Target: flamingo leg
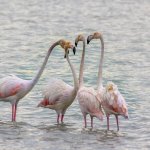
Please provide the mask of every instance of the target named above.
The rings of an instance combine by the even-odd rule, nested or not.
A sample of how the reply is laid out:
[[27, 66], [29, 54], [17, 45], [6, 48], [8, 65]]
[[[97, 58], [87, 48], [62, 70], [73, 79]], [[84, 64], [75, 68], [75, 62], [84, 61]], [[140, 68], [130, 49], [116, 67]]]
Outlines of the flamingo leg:
[[91, 128], [93, 128], [93, 116], [89, 116], [91, 117]]
[[16, 114], [17, 108], [17, 104], [15, 103], [16, 104], [12, 104], [12, 122], [15, 121], [16, 121]]
[[59, 125], [59, 119], [60, 115], [58, 113], [57, 118], [57, 122]]
[[64, 115], [62, 113], [61, 118], [61, 123], [63, 123]]
[[107, 117], [107, 130], [109, 130], [109, 115], [105, 116]]
[[14, 107], [14, 121], [16, 121], [16, 116], [17, 108], [17, 104], [15, 104]]
[[12, 104], [12, 123], [14, 120], [14, 104]]
[[17, 108], [17, 104], [15, 103], [16, 104], [12, 104], [12, 122], [15, 121], [16, 121], [16, 114]]
[[118, 115], [115, 115], [116, 119], [117, 127], [117, 131], [119, 131], [119, 126]]
[[83, 117], [84, 115], [84, 127], [86, 128], [87, 127], [86, 116], [84, 113]]

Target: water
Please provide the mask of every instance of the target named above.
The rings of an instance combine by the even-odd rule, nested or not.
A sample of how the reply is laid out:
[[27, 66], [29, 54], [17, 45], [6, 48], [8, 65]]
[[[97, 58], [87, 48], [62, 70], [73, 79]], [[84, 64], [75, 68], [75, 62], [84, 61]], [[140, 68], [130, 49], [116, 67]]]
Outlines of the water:
[[[114, 116], [112, 116], [110, 121], [111, 125], [111, 131], [106, 132], [106, 119], [102, 122], [94, 118], [94, 128], [92, 131], [89, 127], [84, 130], [82, 116], [76, 99], [66, 113], [64, 125], [56, 125], [56, 113], [51, 110], [36, 107], [39, 102], [42, 98], [42, 90], [52, 76], [62, 79], [72, 85], [73, 81], [71, 72], [64, 58], [63, 60], [64, 52], [60, 48], [56, 48], [53, 52], [49, 60], [45, 70], [41, 78], [38, 83], [30, 93], [20, 101], [18, 107], [17, 120], [16, 124], [11, 123], [11, 108], [9, 103], [0, 102], [0, 150], [8, 149], [17, 150], [24, 150], [28, 149], [33, 150], [47, 149], [56, 150], [54, 149], [62, 150], [77, 149], [84, 150], [103, 149], [107, 150], [114, 149], [132, 150], [144, 149], [142, 150], [150, 149], [150, 133], [149, 128], [150, 124], [149, 107], [149, 85], [150, 81], [149, 77], [150, 71], [150, 55], [149, 50], [150, 40], [150, 4], [149, 0], [125, 0], [127, 1], [115, 0], [102, 1], [96, 0], [92, 1], [80, 0], [72, 1], [66, 0], [62, 1], [58, 0], [32, 0], [28, 1], [22, 0], [4, 1], [0, 0], [0, 5], [0, 63], [0, 77], [10, 74], [14, 74], [25, 79], [30, 79], [34, 76], [44, 60], [44, 57], [50, 45], [57, 40], [61, 38], [70, 39], [73, 43], [75, 38], [80, 32], [87, 36], [96, 31], [102, 31], [105, 43], [105, 56], [103, 76], [103, 81], [104, 85], [111, 80], [116, 83], [124, 96], [128, 104], [130, 119], [126, 120], [120, 116], [120, 132], [116, 132], [116, 126]], [[97, 69], [99, 60], [99, 41], [92, 41], [90, 45], [86, 47], [85, 78], [86, 86], [96, 86]], [[70, 52], [70, 58], [78, 71], [81, 54], [82, 42], [77, 51], [77, 55], [73, 56]], [[88, 117], [88, 125], [91, 123]]]

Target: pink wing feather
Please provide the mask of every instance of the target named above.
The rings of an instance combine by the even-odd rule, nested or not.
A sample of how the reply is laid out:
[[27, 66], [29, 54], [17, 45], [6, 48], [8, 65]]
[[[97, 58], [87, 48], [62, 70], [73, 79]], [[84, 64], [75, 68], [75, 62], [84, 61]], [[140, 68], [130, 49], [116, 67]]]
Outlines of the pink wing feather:
[[97, 96], [97, 92], [92, 88], [88, 88], [84, 87], [82, 89], [78, 91], [77, 99], [78, 99], [82, 113], [89, 113], [91, 115], [96, 116], [101, 119], [102, 119], [103, 112], [102, 114], [101, 108], [100, 101]]
[[41, 105], [45, 106], [50, 105], [54, 105], [60, 103], [64, 103], [68, 98], [67, 99], [69, 92], [70, 94], [73, 89], [73, 87], [67, 84], [63, 81], [59, 79], [51, 79], [48, 84], [43, 94], [44, 95], [44, 99], [41, 101], [39, 105], [41, 104]]
[[1, 78], [0, 85], [0, 98], [6, 98], [10, 96], [16, 95], [20, 90], [22, 86], [22, 84], [21, 79], [15, 76], [11, 75], [11, 76], [6, 77], [2, 79]]
[[[106, 87], [105, 91], [104, 89], [103, 98], [103, 103], [102, 101], [104, 108], [105, 106], [105, 110], [109, 111], [110, 113], [114, 113], [126, 116], [128, 116], [128, 111], [126, 103], [124, 98], [119, 91], [117, 87], [114, 83], [109, 83]], [[111, 84], [112, 85], [112, 89], [110, 90], [108, 90], [108, 86]]]

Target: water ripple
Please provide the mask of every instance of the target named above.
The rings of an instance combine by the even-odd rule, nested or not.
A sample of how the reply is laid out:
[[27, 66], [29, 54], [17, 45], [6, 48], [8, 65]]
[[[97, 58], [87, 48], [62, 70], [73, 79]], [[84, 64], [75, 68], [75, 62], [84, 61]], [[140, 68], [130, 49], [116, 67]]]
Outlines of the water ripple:
[[[73, 42], [78, 33], [84, 33], [86, 37], [94, 31], [102, 31], [105, 43], [105, 54], [103, 74], [103, 82], [105, 86], [108, 80], [115, 82], [126, 100], [129, 108], [129, 121], [119, 116], [120, 128], [120, 132], [116, 132], [116, 123], [113, 115], [110, 119], [110, 131], [106, 132], [106, 117], [102, 123], [98, 119], [94, 119], [94, 129], [89, 128], [91, 118], [88, 118], [88, 129], [83, 129], [83, 120], [77, 100], [76, 99], [67, 111], [64, 120], [64, 124], [60, 125], [56, 125], [56, 113], [51, 110], [36, 107], [39, 102], [42, 98], [42, 90], [52, 76], [62, 79], [73, 86], [73, 80], [71, 71], [65, 59], [63, 58], [64, 54], [60, 47], [55, 49], [51, 55], [45, 70], [41, 78], [33, 90], [19, 102], [16, 125], [9, 121], [11, 118], [11, 108], [10, 104], [0, 103], [1, 110], [0, 119], [0, 149], [31, 150], [40, 149], [63, 150], [78, 149], [82, 150], [105, 149], [107, 150], [112, 149], [126, 149], [130, 150], [137, 149], [150, 149], [150, 144], [149, 140], [150, 135], [149, 128], [150, 123], [149, 108], [149, 85], [150, 81], [149, 77], [150, 71], [149, 50], [150, 40], [149, 27], [150, 18], [149, 15], [149, 0], [143, 0], [123, 1], [119, 0], [109, 1], [100, 1], [98, 0], [85, 2], [84, 0], [71, 1], [67, 0], [62, 1], [58, 0], [45, 1], [39, 0], [21, 1], [17, 0], [11, 1], [6, 0], [0, 2], [0, 38], [1, 42], [0, 57], [0, 77], [10, 74], [14, 74], [25, 79], [32, 79], [41, 65], [49, 47], [55, 40], [62, 38], [69, 39]], [[86, 53], [84, 79], [86, 86], [92, 86], [96, 87], [100, 48], [99, 41], [94, 40], [90, 45], [86, 46]], [[82, 49], [82, 44], [79, 44], [76, 57], [71, 54], [69, 55], [78, 73]]]

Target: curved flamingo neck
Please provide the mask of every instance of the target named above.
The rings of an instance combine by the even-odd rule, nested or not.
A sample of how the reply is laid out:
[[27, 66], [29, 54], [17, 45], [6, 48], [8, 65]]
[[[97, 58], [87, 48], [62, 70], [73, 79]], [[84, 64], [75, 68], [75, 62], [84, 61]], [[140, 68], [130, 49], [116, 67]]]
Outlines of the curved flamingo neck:
[[83, 76], [84, 64], [85, 50], [85, 39], [83, 42], [83, 48], [81, 62], [80, 67], [79, 80], [79, 88], [83, 86]]
[[42, 74], [47, 63], [49, 57], [51, 53], [55, 46], [56, 48], [57, 44], [58, 46], [60, 41], [58, 41], [54, 43], [49, 49], [47, 53], [43, 63], [41, 67], [34, 78], [31, 80], [31, 83], [30, 90], [34, 87], [37, 82]]
[[101, 53], [99, 66], [98, 79], [98, 90], [99, 90], [103, 87], [102, 80], [102, 69], [103, 65], [104, 51], [104, 41], [102, 36], [100, 37], [101, 45]]
[[72, 72], [74, 81], [74, 89], [77, 91], [79, 87], [79, 85], [76, 73], [74, 67], [69, 58], [68, 54], [66, 54], [66, 57]]

